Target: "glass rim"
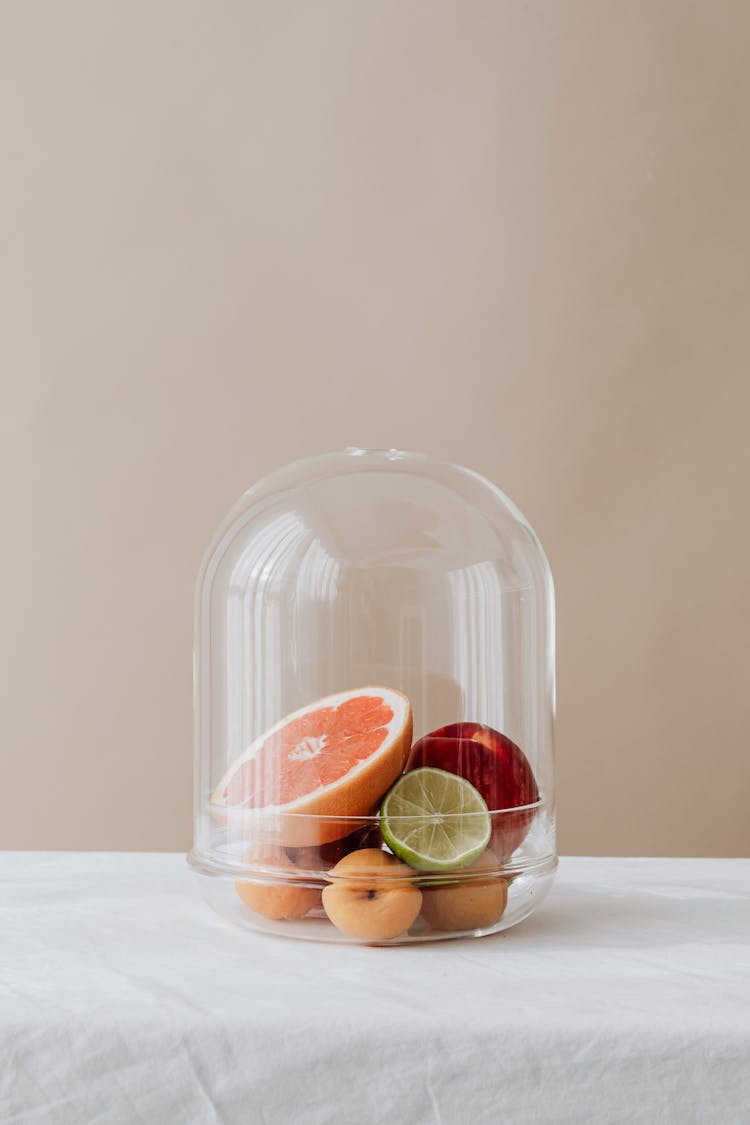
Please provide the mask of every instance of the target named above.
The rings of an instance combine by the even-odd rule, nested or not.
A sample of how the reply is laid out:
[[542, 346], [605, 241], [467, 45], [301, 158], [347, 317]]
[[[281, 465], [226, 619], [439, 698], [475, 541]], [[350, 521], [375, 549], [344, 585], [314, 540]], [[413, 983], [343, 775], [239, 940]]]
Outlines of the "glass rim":
[[[351, 823], [353, 832], [357, 826], [379, 823], [381, 818], [380, 812], [357, 814], [329, 813], [323, 814], [291, 811], [278, 806], [265, 806], [258, 808], [248, 808], [241, 806], [229, 807], [208, 802], [207, 806], [209, 815], [213, 815], [219, 820], [230, 820], [239, 819], [261, 823], [267, 820], [278, 820], [317, 823]], [[536, 810], [549, 803], [541, 796], [537, 801], [522, 805], [471, 811], [451, 813], [397, 814], [388, 814], [388, 821], [434, 821], [438, 817], [442, 819], [451, 819], [486, 815], [495, 816]]]

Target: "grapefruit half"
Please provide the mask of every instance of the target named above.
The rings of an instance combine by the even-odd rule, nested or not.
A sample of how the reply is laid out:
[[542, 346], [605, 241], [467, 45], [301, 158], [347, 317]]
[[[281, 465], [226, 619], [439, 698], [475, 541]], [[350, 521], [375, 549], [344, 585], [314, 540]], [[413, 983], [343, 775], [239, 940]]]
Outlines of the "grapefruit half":
[[355, 820], [337, 818], [362, 818], [375, 812], [382, 796], [402, 771], [411, 747], [412, 715], [409, 700], [401, 692], [385, 687], [365, 687], [328, 696], [290, 714], [253, 741], [222, 778], [209, 800], [212, 817], [244, 835], [256, 835], [291, 847], [324, 844], [347, 835], [359, 826]]

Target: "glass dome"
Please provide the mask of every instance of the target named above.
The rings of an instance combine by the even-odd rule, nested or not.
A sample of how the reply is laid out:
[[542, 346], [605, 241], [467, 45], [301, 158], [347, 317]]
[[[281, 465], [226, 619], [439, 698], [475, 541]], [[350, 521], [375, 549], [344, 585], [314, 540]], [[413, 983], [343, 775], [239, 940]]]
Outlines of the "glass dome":
[[522, 514], [497, 487], [473, 471], [412, 452], [351, 448], [288, 465], [248, 490], [221, 526], [204, 560], [197, 587], [195, 663], [195, 836], [189, 860], [210, 903], [225, 917], [251, 929], [310, 939], [394, 944], [497, 932], [525, 918], [548, 890], [556, 865], [553, 751], [554, 692], [554, 588], [542, 547]]

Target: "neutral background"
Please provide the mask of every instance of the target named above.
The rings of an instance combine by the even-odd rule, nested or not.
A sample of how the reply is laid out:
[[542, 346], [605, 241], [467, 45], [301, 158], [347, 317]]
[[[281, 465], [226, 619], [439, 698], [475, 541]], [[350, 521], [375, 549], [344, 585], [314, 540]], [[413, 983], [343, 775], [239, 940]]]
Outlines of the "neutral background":
[[466, 464], [497, 480], [530, 518], [547, 549], [558, 591], [560, 845], [563, 852], [714, 855], [750, 853], [750, 680], [747, 651], [750, 574], [748, 503], [750, 392], [750, 6], [742, 0], [660, 0], [287, 2], [0, 0], [0, 357], [3, 482], [0, 847], [185, 849], [190, 841], [192, 591], [202, 551], [226, 509], [249, 483], [290, 458], [351, 444], [422, 449]]

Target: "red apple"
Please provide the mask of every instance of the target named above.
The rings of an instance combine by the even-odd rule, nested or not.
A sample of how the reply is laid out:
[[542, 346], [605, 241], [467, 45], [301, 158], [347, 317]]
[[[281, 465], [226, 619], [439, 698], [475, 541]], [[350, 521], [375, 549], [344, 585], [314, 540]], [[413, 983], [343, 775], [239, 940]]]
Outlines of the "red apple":
[[[539, 797], [537, 785], [529, 762], [522, 750], [502, 733], [486, 725], [470, 722], [463, 722], [445, 726], [423, 737], [413, 746], [406, 765], [407, 770], [423, 766], [432, 766], [465, 778], [480, 792], [491, 812], [533, 804]], [[518, 812], [497, 812], [493, 817], [493, 835], [490, 845], [501, 859], [507, 859], [524, 840], [534, 816], [535, 809], [524, 809]]]

